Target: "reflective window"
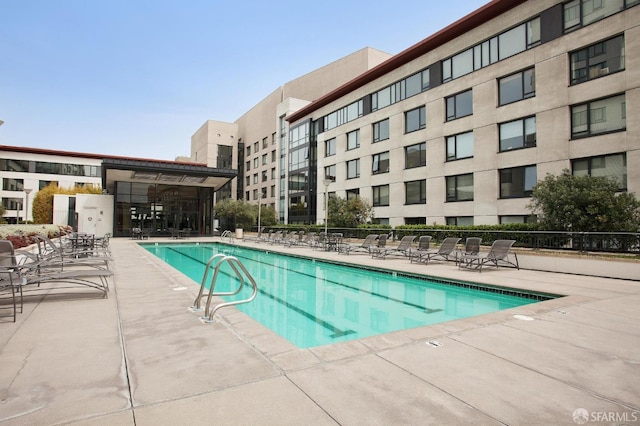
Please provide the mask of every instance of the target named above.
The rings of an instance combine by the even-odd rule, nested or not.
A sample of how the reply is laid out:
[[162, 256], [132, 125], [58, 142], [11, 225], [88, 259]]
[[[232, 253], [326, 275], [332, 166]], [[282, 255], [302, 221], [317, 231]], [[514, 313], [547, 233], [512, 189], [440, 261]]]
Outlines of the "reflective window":
[[377, 154], [374, 154], [372, 160], [372, 174], [376, 174], [385, 173], [389, 172], [389, 151]]
[[416, 144], [405, 147], [405, 168], [409, 169], [410, 168], [420, 167], [426, 165], [426, 142]]
[[335, 181], [336, 177], [336, 165], [329, 165], [331, 166], [327, 166], [323, 169], [325, 170], [324, 179], [329, 179], [333, 181]]
[[621, 131], [626, 129], [626, 107], [625, 94], [614, 96], [614, 97], [598, 100], [583, 104], [577, 105], [571, 107], [572, 138], [576, 138], [592, 136], [608, 132]]
[[446, 119], [449, 121], [473, 114], [473, 104], [472, 89], [446, 98], [445, 100], [446, 106]]
[[447, 149], [446, 160], [449, 161], [466, 158], [473, 157], [473, 131], [447, 137]]
[[564, 26], [565, 32], [571, 31], [600, 20], [617, 13], [629, 7], [640, 4], [640, 0], [574, 0], [568, 2], [563, 5], [564, 17]]
[[500, 152], [523, 148], [536, 147], [536, 117], [530, 117], [522, 119], [516, 120], [509, 122], [500, 124], [499, 129], [500, 144], [499, 147]]
[[351, 132], [347, 133], [347, 150], [352, 150], [360, 147], [359, 133], [359, 129]]
[[379, 206], [389, 206], [389, 185], [383, 185], [379, 186], [374, 186], [372, 189], [372, 195], [373, 193], [372, 199], [373, 199], [372, 203], [374, 207]]
[[426, 110], [425, 106], [421, 106], [421, 107], [405, 112], [405, 133], [408, 133], [422, 129], [426, 128]]
[[625, 48], [624, 37], [622, 35], [587, 47], [571, 53], [570, 55], [571, 77], [571, 84], [576, 84], [607, 75], [611, 73], [625, 69]]
[[499, 99], [500, 105], [503, 105], [529, 98], [535, 96], [535, 72], [533, 68], [513, 74], [503, 78], [499, 79]]
[[627, 190], [627, 168], [626, 153], [616, 154], [592, 157], [572, 160], [572, 173], [576, 176], [584, 175], [599, 176], [607, 176], [618, 180], [620, 190]]
[[416, 181], [405, 182], [405, 204], [426, 204], [426, 180], [418, 180]]
[[375, 143], [384, 140], [389, 139], [389, 119], [386, 119], [373, 124], [373, 142]]
[[464, 175], [448, 176], [446, 178], [446, 201], [473, 201], [473, 174], [462, 174]]
[[500, 188], [500, 198], [518, 198], [531, 196], [533, 188], [537, 182], [537, 168], [534, 164], [533, 166], [519, 167], [499, 170]]
[[331, 156], [336, 154], [336, 138], [333, 138], [326, 141], [325, 142], [325, 155], [326, 157]]
[[354, 159], [356, 160], [347, 161], [346, 166], [347, 164], [347, 179], [359, 178], [360, 174], [360, 160], [358, 159]]

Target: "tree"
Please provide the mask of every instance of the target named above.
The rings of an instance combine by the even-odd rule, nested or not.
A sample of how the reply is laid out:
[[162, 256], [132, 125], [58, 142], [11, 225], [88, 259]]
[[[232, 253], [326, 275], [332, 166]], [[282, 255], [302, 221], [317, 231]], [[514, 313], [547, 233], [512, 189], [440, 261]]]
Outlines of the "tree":
[[103, 189], [98, 185], [85, 185], [87, 186], [76, 185], [71, 188], [61, 188], [55, 182], [38, 191], [35, 195], [32, 206], [32, 210], [33, 222], [37, 224], [53, 224], [53, 199], [55, 194], [65, 194], [69, 195], [82, 194], [101, 194]]
[[[277, 224], [278, 222], [276, 215], [275, 208], [269, 205], [262, 205], [260, 211], [260, 226], [271, 226]], [[256, 214], [256, 218], [258, 213], [258, 207], [256, 204], [255, 208]], [[257, 225], [257, 218], [256, 223]]]
[[332, 226], [337, 227], [354, 228], [361, 224], [368, 223], [373, 217], [373, 209], [367, 200], [360, 197], [352, 198], [348, 200], [340, 197], [330, 197], [329, 202], [328, 223]]
[[241, 200], [223, 199], [225, 200], [218, 201], [215, 206], [215, 215], [221, 222], [221, 228], [225, 230], [235, 229], [233, 228], [251, 229], [257, 221], [257, 207]]
[[557, 176], [549, 174], [533, 188], [532, 199], [529, 207], [534, 214], [538, 214], [542, 227], [549, 230], [568, 230], [580, 232], [637, 232], [640, 228], [640, 203], [633, 194], [626, 192], [619, 192], [619, 183], [615, 179], [607, 177], [594, 177], [589, 175], [575, 176], [565, 169], [561, 175]]

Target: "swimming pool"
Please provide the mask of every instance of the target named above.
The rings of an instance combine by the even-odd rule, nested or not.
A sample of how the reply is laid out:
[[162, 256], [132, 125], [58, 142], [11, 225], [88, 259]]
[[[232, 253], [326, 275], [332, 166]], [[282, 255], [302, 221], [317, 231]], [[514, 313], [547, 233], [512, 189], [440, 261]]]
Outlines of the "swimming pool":
[[[316, 260], [219, 243], [196, 244], [157, 243], [141, 245], [147, 250], [194, 280], [197, 284], [201, 282], [206, 263], [216, 252], [234, 256], [243, 264], [256, 281], [259, 291], [255, 301], [236, 307], [243, 312], [300, 348], [306, 348], [357, 339], [384, 333], [475, 316], [537, 302], [549, 298], [498, 288], [475, 287], [469, 283], [447, 283], [431, 281], [417, 276], [353, 267]], [[238, 286], [228, 267], [222, 266], [215, 291], [227, 291]], [[236, 298], [248, 296], [243, 292]], [[225, 300], [235, 300], [232, 296]]]

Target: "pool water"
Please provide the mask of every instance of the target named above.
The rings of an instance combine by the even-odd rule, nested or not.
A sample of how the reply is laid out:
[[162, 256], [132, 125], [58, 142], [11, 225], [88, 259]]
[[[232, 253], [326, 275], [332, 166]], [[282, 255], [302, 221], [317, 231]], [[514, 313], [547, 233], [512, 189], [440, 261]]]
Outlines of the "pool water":
[[[430, 281], [420, 278], [353, 267], [218, 243], [202, 244], [143, 244], [144, 248], [200, 284], [208, 260], [216, 253], [222, 253], [236, 257], [254, 278], [259, 290], [256, 300], [235, 307], [300, 348], [306, 348], [363, 338], [384, 333], [475, 316], [537, 302], [536, 299], [473, 289]], [[228, 291], [237, 288], [239, 282], [226, 262], [221, 268], [214, 291]], [[229, 300], [247, 297], [251, 290], [246, 287], [238, 296], [223, 298]], [[210, 271], [208, 281], [213, 277]]]

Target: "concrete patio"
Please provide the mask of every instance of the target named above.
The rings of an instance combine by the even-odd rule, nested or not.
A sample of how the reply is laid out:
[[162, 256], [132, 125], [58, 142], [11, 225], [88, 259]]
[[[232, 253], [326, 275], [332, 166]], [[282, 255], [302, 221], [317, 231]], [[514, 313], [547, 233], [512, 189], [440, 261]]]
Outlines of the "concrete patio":
[[[269, 249], [443, 277], [566, 295], [565, 297], [462, 320], [411, 329], [350, 342], [300, 350], [234, 308], [220, 311], [216, 323], [204, 324], [189, 310], [199, 286], [128, 239], [111, 239], [115, 275], [108, 299], [97, 298], [95, 291], [49, 292], [45, 288], [26, 294], [26, 306], [16, 323], [0, 318], [0, 425], [181, 425], [230, 424], [291, 425], [486, 424], [535, 425], [640, 423], [640, 280], [625, 280], [521, 269], [486, 269], [481, 273], [458, 269], [451, 263], [412, 264], [405, 258], [372, 259], [365, 255], [341, 255], [304, 249], [268, 245]], [[634, 270], [639, 264], [611, 261], [609, 267]], [[242, 245], [264, 248], [264, 244], [237, 242]], [[527, 257], [521, 256], [521, 267], [527, 268]]]

